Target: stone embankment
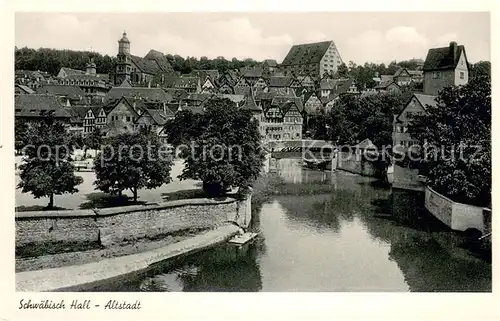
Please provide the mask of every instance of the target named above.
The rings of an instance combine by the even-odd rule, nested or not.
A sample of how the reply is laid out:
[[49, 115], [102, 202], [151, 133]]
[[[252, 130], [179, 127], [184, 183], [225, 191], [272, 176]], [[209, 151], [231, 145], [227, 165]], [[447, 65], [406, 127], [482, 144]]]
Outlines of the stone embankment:
[[190, 199], [166, 202], [155, 205], [143, 205], [91, 210], [65, 211], [16, 212], [16, 247], [36, 246], [58, 242], [79, 243], [96, 242], [105, 247], [111, 247], [123, 241], [161, 236], [188, 229], [212, 229], [209, 231], [167, 246], [142, 253], [106, 259], [92, 263], [16, 273], [16, 291], [36, 291], [81, 290], [94, 287], [100, 283], [147, 270], [154, 264], [180, 255], [184, 255], [207, 248], [229, 239], [249, 226], [251, 215], [251, 192], [243, 200], [230, 197], [221, 200], [207, 199]]

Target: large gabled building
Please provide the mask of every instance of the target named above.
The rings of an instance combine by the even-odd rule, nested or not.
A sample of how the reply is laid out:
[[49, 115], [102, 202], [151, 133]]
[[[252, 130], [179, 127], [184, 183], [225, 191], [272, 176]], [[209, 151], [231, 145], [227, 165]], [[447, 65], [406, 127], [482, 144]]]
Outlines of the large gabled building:
[[334, 42], [332, 41], [321, 42], [295, 45], [294, 44], [281, 64], [281, 68], [287, 75], [292, 74], [299, 75], [308, 74], [316, 78], [320, 78], [326, 74], [335, 74], [338, 68], [342, 63], [342, 59], [338, 50]]

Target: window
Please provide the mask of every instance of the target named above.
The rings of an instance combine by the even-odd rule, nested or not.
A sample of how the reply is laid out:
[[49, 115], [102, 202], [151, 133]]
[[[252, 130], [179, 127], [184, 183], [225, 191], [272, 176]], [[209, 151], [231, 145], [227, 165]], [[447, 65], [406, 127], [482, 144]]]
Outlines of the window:
[[437, 71], [435, 72], [433, 72], [432, 78], [437, 79], [441, 77], [441, 73]]
[[464, 72], [460, 72], [460, 79], [464, 79], [465, 75]]
[[127, 116], [126, 119], [127, 122], [130, 122], [131, 118], [132, 117]]

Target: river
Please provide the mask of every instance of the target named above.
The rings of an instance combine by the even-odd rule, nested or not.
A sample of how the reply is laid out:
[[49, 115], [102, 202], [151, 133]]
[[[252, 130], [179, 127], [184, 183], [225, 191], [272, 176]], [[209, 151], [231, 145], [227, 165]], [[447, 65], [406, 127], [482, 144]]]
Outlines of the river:
[[296, 160], [284, 159], [279, 162], [278, 174], [288, 182], [295, 184], [328, 184], [331, 188], [329, 194], [289, 196], [276, 196], [262, 204], [256, 205], [251, 229], [261, 234], [255, 241], [240, 248], [226, 244], [170, 262], [145, 275], [107, 287], [107, 291], [323, 291], [402, 291], [491, 292], [491, 264], [473, 255], [457, 243], [455, 235], [424, 215], [408, 219], [410, 211], [402, 210], [398, 213], [389, 213], [388, 206], [391, 196], [390, 188], [379, 187], [372, 179], [343, 172], [316, 172], [303, 169]]

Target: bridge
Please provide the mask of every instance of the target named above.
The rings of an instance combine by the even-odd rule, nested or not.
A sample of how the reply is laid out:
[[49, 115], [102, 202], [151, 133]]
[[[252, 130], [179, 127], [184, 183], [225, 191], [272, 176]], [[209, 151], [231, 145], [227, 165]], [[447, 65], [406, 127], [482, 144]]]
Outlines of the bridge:
[[321, 140], [269, 140], [262, 143], [267, 153], [265, 164], [265, 171], [272, 171], [276, 170], [277, 160], [284, 158], [293, 158], [300, 159], [314, 166], [318, 166], [335, 168], [334, 163], [335, 156], [334, 152], [336, 147], [329, 142]]
[[314, 152], [318, 152], [322, 151], [326, 152], [330, 152], [334, 150], [335, 146], [329, 142], [322, 140], [268, 140], [263, 142], [263, 145], [266, 150], [267, 151], [272, 153], [277, 152], [302, 152], [306, 150], [309, 150]]

